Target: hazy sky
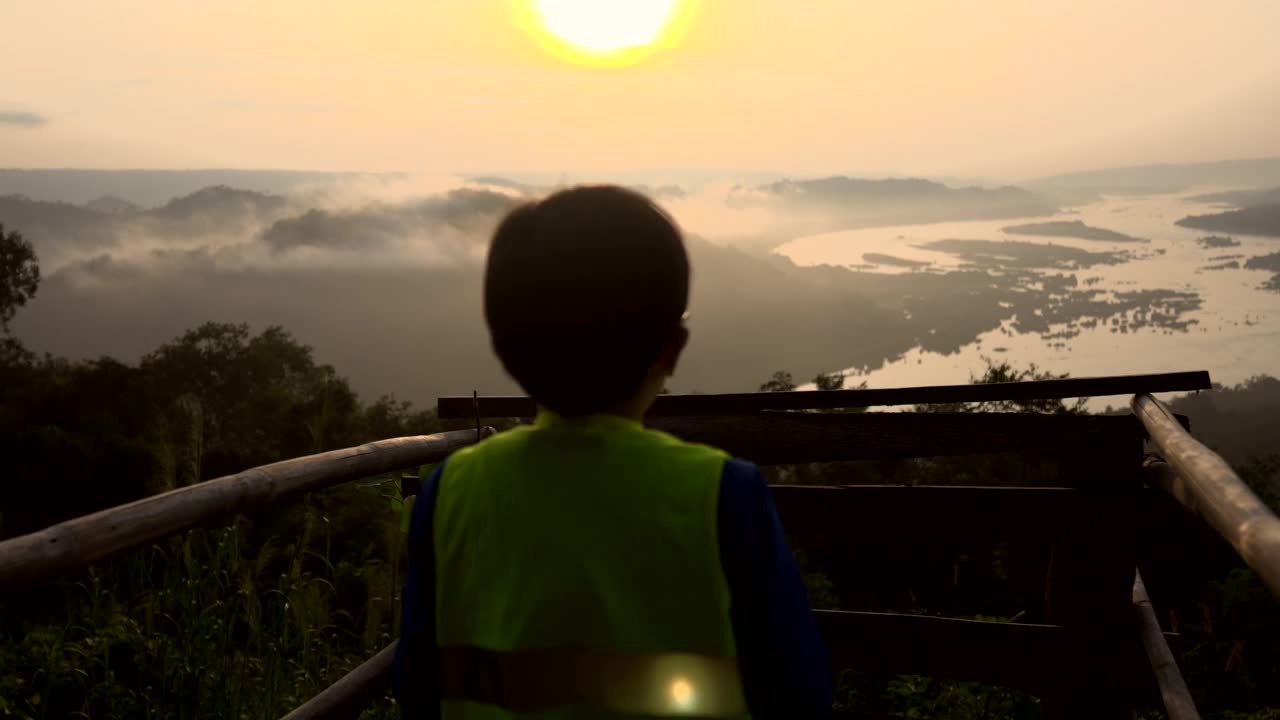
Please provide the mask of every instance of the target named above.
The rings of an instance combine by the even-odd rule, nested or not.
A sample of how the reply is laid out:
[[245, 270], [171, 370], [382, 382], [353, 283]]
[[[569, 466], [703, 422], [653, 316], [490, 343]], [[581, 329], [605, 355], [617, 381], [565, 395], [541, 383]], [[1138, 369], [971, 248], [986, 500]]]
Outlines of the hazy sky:
[[551, 56], [515, 20], [514, 0], [219, 0], [210, 3], [163, 0], [0, 0], [0, 167], [257, 167], [351, 170], [574, 172], [650, 168], [712, 168], [818, 172], [947, 174], [1012, 177], [1122, 164], [1280, 155], [1280, 53], [1274, 44], [1280, 11], [1278, 0], [788, 0], [702, 0], [681, 43], [625, 68], [585, 67]]

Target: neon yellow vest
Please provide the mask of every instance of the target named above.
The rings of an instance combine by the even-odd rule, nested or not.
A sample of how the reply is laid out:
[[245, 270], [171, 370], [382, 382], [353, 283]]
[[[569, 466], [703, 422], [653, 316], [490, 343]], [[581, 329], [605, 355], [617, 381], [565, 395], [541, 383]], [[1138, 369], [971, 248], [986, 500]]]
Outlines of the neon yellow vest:
[[447, 719], [664, 717], [669, 716], [744, 717], [729, 612], [729, 593], [720, 562], [717, 515], [720, 479], [726, 455], [709, 447], [689, 444], [613, 415], [568, 420], [544, 412], [534, 426], [521, 427], [454, 454], [447, 463], [440, 482], [433, 521], [437, 626]]

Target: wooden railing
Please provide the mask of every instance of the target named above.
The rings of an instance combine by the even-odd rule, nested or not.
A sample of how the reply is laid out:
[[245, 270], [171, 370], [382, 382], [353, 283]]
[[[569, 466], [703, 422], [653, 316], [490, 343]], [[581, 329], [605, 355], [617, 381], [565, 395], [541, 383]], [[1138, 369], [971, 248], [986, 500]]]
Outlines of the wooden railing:
[[262, 466], [232, 475], [188, 486], [50, 526], [42, 530], [0, 542], [0, 590], [25, 582], [97, 562], [156, 542], [169, 536], [228, 517], [253, 508], [345, 482], [441, 460], [451, 452], [478, 440], [475, 429], [424, 436], [390, 439]]
[[1163, 404], [1148, 394], [1133, 397], [1132, 407], [1166, 462], [1149, 465], [1145, 481], [1169, 494], [1188, 510], [1204, 519], [1218, 534], [1232, 545], [1242, 558], [1262, 579], [1275, 597], [1280, 598], [1280, 519], [1257, 497], [1224, 460], [1190, 435]]
[[[1053, 547], [1042, 623], [1001, 623], [878, 612], [822, 611], [818, 619], [836, 665], [889, 673], [923, 673], [1021, 688], [1045, 698], [1045, 717], [1077, 717], [1090, 702], [1093, 717], [1122, 716], [1114, 711], [1134, 689], [1134, 657], [1145, 657], [1147, 681], [1158, 688], [1173, 719], [1197, 717], [1136, 569], [1130, 520], [1145, 507], [1141, 481], [1168, 493], [1228, 540], [1280, 598], [1280, 523], [1219, 457], [1193, 439], [1166, 408], [1146, 393], [1208, 388], [1208, 373], [1173, 374], [933, 388], [661, 397], [650, 424], [691, 440], [716, 444], [745, 459], [767, 464], [1015, 452], [1060, 463], [1064, 488], [986, 488], [873, 486], [775, 486], [774, 496], [789, 531], [839, 535], [847, 542], [893, 543], [895, 538], [943, 542], [988, 538], [998, 529], [1008, 538], [1048, 537]], [[479, 438], [475, 429], [396, 439], [268, 465], [79, 518], [0, 543], [0, 589], [110, 557], [257, 506], [352, 480], [437, 461]], [[861, 407], [897, 404], [1043, 399], [1133, 393], [1133, 417], [975, 413], [818, 414], [770, 411]], [[288, 715], [292, 719], [353, 717], [387, 687], [394, 658], [395, 643]], [[534, 409], [528, 398], [442, 398], [441, 417], [528, 417]], [[1142, 463], [1143, 436], [1152, 440], [1168, 463]], [[1095, 696], [1086, 683], [1102, 683]]]

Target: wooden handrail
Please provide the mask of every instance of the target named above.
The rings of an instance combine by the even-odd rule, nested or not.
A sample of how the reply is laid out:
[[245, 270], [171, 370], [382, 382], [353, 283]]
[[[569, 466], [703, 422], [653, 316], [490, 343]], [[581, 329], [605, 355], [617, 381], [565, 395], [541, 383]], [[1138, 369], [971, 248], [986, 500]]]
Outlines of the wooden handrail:
[[1170, 494], [1189, 510], [1205, 519], [1214, 530], [1232, 545], [1244, 560], [1261, 578], [1274, 595], [1280, 600], [1280, 520], [1249, 488], [1222, 458], [1187, 433], [1166, 406], [1146, 394], [1133, 397], [1132, 407], [1168, 464], [1157, 463], [1148, 467], [1145, 473], [1148, 483]]
[[96, 562], [158, 541], [172, 535], [275, 501], [360, 478], [443, 460], [450, 452], [476, 442], [476, 430], [461, 430], [430, 435], [390, 439], [261, 466], [243, 472], [166, 492], [68, 521], [32, 533], [0, 542], [0, 589]]
[[1138, 618], [1142, 642], [1170, 720], [1201, 720], [1196, 706], [1161, 629], [1140, 573], [1135, 571], [1132, 599]]
[[[1036, 400], [1211, 389], [1212, 385], [1207, 371], [1184, 372], [1091, 378], [1073, 378], [1016, 382], [899, 388], [761, 393], [669, 395], [659, 396], [649, 412], [650, 416], [758, 412], [767, 410], [831, 409], [900, 405]], [[536, 405], [530, 398], [521, 396], [485, 397], [439, 397], [437, 411], [440, 418], [472, 418], [478, 408], [480, 416], [486, 418], [515, 417], [533, 417], [536, 413]]]
[[398, 639], [365, 662], [285, 716], [282, 720], [326, 720], [356, 718], [389, 683], [394, 669], [394, 662]]

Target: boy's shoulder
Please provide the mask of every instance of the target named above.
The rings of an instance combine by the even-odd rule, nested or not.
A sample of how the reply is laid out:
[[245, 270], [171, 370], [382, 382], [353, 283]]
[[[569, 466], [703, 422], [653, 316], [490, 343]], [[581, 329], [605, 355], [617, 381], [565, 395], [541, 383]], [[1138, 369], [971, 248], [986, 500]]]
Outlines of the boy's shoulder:
[[513, 428], [486, 437], [474, 444], [454, 451], [449, 455], [448, 460], [451, 463], [500, 452], [504, 450], [511, 449], [525, 442], [529, 433], [535, 429], [530, 425], [519, 425]]

